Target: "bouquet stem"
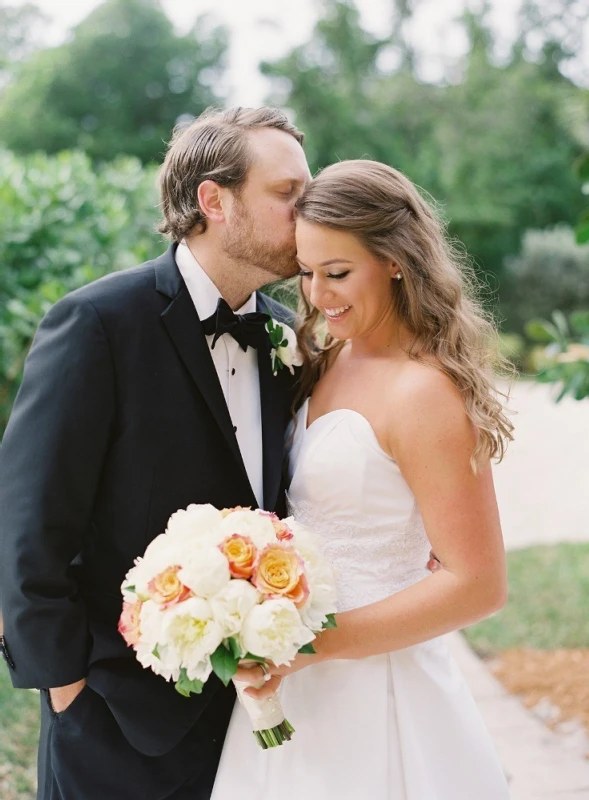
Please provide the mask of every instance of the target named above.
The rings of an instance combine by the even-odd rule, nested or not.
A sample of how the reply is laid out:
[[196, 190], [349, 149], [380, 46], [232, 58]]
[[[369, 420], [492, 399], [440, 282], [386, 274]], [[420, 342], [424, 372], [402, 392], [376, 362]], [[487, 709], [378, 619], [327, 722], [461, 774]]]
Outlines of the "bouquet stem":
[[281, 724], [272, 728], [264, 730], [256, 730], [253, 732], [257, 742], [264, 749], [282, 745], [286, 741], [290, 741], [291, 737], [295, 730], [288, 720], [285, 719]]

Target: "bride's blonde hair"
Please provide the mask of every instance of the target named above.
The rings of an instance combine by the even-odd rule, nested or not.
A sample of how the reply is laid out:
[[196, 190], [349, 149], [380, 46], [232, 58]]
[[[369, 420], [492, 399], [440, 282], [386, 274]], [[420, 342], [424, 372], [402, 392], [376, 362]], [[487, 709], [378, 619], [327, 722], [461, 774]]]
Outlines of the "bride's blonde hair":
[[[499, 354], [497, 330], [476, 298], [476, 280], [468, 259], [446, 238], [444, 225], [433, 208], [402, 173], [384, 164], [367, 160], [348, 160], [326, 167], [309, 185], [297, 204], [297, 218], [352, 234], [378, 259], [394, 261], [403, 275], [391, 295], [397, 317], [414, 337], [408, 354], [415, 360], [427, 359], [447, 375], [461, 392], [468, 416], [478, 431], [477, 443], [471, 459], [473, 469], [490, 458], [501, 460], [514, 429], [499, 398], [505, 396], [494, 388], [494, 368], [507, 365]], [[325, 370], [329, 360], [344, 344], [320, 332], [319, 311], [310, 305], [301, 290], [297, 336], [304, 360], [299, 397], [306, 397]]]

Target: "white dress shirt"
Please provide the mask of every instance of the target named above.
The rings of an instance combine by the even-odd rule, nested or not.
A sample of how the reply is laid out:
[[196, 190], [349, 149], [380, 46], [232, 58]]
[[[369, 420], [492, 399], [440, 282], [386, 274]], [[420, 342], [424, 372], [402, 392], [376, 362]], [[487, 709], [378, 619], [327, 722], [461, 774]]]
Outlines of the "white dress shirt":
[[[257, 352], [256, 348], [248, 347], [245, 353], [234, 338], [226, 332], [217, 341], [212, 350], [213, 334], [206, 337], [234, 428], [236, 437], [250, 482], [259, 506], [263, 509], [263, 461], [261, 407]], [[182, 241], [176, 251], [176, 262], [200, 319], [204, 320], [215, 313], [221, 293], [196, 260], [186, 244]], [[243, 314], [256, 311], [256, 296], [254, 292], [247, 301], [236, 313]]]

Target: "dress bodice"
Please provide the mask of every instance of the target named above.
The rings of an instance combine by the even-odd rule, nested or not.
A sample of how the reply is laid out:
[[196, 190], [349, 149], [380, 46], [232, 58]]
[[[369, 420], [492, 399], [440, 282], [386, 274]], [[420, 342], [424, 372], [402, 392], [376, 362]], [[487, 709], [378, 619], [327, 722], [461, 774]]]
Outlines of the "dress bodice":
[[338, 609], [342, 611], [375, 602], [426, 577], [430, 546], [415, 499], [396, 462], [382, 449], [368, 420], [358, 412], [348, 409], [338, 409], [320, 417], [308, 426], [308, 399], [297, 414], [296, 426], [290, 428], [289, 467], [292, 478], [288, 495], [292, 513], [295, 518], [315, 531], [322, 539], [325, 553], [333, 565], [337, 575]]

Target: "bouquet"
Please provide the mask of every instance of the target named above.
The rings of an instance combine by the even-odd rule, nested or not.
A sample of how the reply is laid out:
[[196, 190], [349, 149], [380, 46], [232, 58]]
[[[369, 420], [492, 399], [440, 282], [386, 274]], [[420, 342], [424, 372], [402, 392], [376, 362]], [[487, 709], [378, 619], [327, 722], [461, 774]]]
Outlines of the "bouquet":
[[[333, 571], [321, 553], [315, 534], [292, 518], [282, 520], [270, 512], [240, 507], [220, 510], [208, 505], [192, 505], [171, 515], [165, 532], [156, 537], [128, 572], [122, 585], [123, 607], [118, 628], [128, 645], [133, 647], [141, 665], [174, 682], [176, 690], [186, 696], [200, 692], [212, 672], [227, 686], [242, 659], [278, 664], [289, 664], [298, 652], [314, 653], [312, 642], [320, 630], [335, 626], [336, 595]], [[276, 695], [264, 701], [244, 695], [245, 686], [236, 684], [238, 695], [249, 714], [257, 741], [264, 748], [277, 746], [290, 739], [294, 729], [285, 718]]]

